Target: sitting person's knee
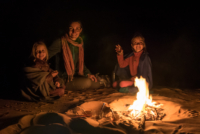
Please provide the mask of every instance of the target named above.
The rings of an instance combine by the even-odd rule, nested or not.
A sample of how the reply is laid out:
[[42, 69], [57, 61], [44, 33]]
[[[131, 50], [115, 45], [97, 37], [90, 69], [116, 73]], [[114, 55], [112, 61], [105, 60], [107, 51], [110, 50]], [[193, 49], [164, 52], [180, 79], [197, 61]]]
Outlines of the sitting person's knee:
[[121, 81], [119, 84], [120, 87], [127, 87], [124, 85], [127, 85], [125, 81]]
[[121, 81], [119, 84], [120, 87], [126, 87], [131, 86], [135, 83], [132, 81]]
[[116, 88], [118, 83], [116, 80], [115, 83], [114, 81], [112, 85], [114, 89], [115, 88]]
[[82, 82], [83, 87], [85, 88], [89, 88], [91, 86], [92, 82], [89, 78], [85, 78]]
[[92, 83], [90, 79], [88, 78], [80, 78], [82, 79], [78, 79], [75, 83], [76, 89], [85, 89], [90, 88], [90, 87]]
[[53, 91], [50, 91], [50, 95], [53, 96], [60, 96], [60, 97], [64, 95], [65, 89], [60, 87], [61, 88], [57, 88]]

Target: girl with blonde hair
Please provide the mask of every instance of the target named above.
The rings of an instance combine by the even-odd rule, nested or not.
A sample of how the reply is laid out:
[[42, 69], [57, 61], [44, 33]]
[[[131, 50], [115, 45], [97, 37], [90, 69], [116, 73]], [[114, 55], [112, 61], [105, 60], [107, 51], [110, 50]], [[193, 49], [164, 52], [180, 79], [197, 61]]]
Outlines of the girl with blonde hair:
[[48, 58], [48, 51], [46, 46], [44, 42], [40, 41], [35, 43], [34, 44], [32, 48], [31, 58], [29, 64], [29, 66], [24, 68], [26, 85], [24, 87], [21, 91], [22, 95], [22, 96], [31, 101], [50, 100], [57, 96], [59, 97], [63, 95], [64, 94], [65, 86], [63, 85], [63, 81], [56, 75], [58, 75], [58, 71], [56, 69], [55, 71], [50, 68], [48, 62], [47, 64]]

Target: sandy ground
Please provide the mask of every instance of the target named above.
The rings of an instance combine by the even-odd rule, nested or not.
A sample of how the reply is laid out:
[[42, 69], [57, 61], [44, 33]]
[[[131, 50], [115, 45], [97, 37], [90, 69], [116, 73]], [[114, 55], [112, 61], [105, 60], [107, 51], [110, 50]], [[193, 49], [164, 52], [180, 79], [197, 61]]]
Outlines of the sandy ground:
[[106, 123], [101, 120], [95, 120], [90, 117], [75, 117], [69, 116], [70, 110], [72, 111], [78, 107], [87, 111], [93, 112], [101, 109], [103, 102], [114, 111], [126, 110], [125, 105], [128, 104], [132, 104], [136, 97], [135, 95], [127, 93], [120, 93], [115, 90], [111, 88], [100, 89], [83, 91], [69, 91], [61, 98], [53, 102], [45, 103], [47, 102], [25, 102], [21, 101], [0, 99], [0, 134], [15, 134], [19, 133], [23, 134], [32, 133], [57, 133], [59, 130], [59, 133], [90, 134], [94, 133], [98, 134], [99, 133], [128, 133], [126, 134], [133, 133], [160, 134], [200, 134], [200, 119], [199, 115], [200, 109], [200, 90], [187, 90], [164, 88], [153, 88], [153, 101], [163, 104], [163, 108], [166, 115], [161, 121], [145, 121], [144, 128], [142, 131], [137, 129], [132, 126], [128, 126], [123, 124], [120, 124], [114, 121]]

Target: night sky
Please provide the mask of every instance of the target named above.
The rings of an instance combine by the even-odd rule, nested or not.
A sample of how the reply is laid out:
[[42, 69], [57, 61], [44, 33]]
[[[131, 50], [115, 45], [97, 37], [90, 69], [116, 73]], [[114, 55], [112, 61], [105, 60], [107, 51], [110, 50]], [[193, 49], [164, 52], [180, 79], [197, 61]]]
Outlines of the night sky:
[[83, 28], [82, 36], [84, 40], [85, 54], [85, 64], [91, 71], [94, 74], [98, 73], [111, 75], [115, 65], [117, 62], [115, 50], [114, 51], [115, 45], [120, 44], [124, 50], [125, 54], [131, 52], [131, 39], [134, 33], [138, 32], [142, 33], [146, 40], [147, 50], [152, 61], [153, 77], [154, 87], [161, 86], [177, 88], [199, 88], [200, 65], [199, 61], [200, 39], [199, 40], [200, 20], [199, 15], [200, 11], [196, 3], [167, 3], [167, 1], [161, 1], [161, 3], [154, 3], [136, 2], [134, 1], [127, 3], [95, 1], [75, 1], [67, 0], [51, 2], [33, 1], [26, 1], [8, 0], [6, 2], [1, 1], [1, 26], [1, 77], [4, 77], [1, 81], [3, 86], [2, 90], [9, 90], [10, 93], [13, 90], [17, 90], [20, 81], [21, 69], [24, 63], [30, 54], [33, 43], [38, 40], [44, 40], [48, 47], [52, 42], [52, 41], [62, 36], [65, 32], [68, 22], [72, 20], [79, 20], [82, 22]]

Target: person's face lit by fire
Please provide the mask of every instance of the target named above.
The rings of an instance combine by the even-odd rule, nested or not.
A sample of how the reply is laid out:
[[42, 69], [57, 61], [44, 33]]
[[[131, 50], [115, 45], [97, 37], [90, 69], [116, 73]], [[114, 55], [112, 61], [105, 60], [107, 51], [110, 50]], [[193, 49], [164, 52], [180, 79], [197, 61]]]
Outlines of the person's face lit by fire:
[[39, 45], [36, 47], [35, 54], [36, 58], [42, 60], [44, 60], [45, 59], [47, 55], [47, 51], [45, 46], [43, 45]]
[[141, 52], [139, 51], [143, 50], [144, 46], [144, 40], [140, 37], [135, 37], [137, 38], [133, 38], [132, 41], [131, 45], [133, 50], [136, 52]]
[[69, 38], [73, 39], [71, 40], [76, 40], [79, 36], [82, 31], [81, 24], [78, 22], [73, 22], [70, 24], [69, 31]]

